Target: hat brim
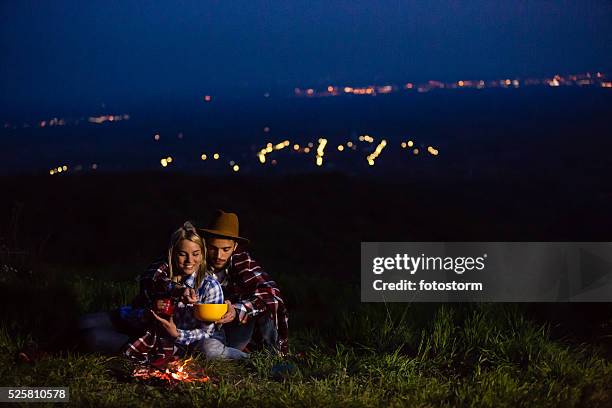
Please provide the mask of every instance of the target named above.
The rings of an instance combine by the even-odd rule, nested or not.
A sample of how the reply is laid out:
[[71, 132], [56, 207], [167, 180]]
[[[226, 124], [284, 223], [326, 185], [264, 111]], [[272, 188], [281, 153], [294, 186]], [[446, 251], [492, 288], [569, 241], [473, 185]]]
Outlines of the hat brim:
[[206, 235], [212, 235], [236, 240], [245, 243], [249, 243], [248, 239], [230, 234], [226, 231], [217, 230], [211, 229], [198, 228], [197, 230], [200, 232], [204, 233]]

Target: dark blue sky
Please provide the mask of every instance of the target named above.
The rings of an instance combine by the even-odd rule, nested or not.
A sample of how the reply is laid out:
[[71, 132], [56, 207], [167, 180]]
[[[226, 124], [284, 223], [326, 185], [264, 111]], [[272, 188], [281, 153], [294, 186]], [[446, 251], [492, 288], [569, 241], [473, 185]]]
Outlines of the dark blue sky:
[[90, 101], [148, 98], [161, 95], [199, 95], [209, 92], [218, 93], [225, 87], [248, 87], [254, 90], [269, 88], [351, 83], [357, 84], [428, 79], [493, 78], [601, 70], [610, 73], [612, 66], [612, 1], [479, 1], [428, 0], [424, 1], [251, 1], [33, 1], [19, 0], [0, 2], [0, 106], [34, 107], [38, 104], [58, 103], [72, 105]]

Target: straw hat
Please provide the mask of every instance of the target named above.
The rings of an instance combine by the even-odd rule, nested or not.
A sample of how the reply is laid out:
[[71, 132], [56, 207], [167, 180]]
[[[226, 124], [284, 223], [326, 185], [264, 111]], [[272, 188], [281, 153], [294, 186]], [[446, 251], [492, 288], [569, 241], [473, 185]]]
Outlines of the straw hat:
[[233, 239], [247, 243], [249, 242], [249, 240], [239, 236], [239, 223], [237, 215], [234, 213], [227, 213], [222, 210], [217, 210], [207, 228], [201, 228], [197, 230], [207, 235], [214, 235]]

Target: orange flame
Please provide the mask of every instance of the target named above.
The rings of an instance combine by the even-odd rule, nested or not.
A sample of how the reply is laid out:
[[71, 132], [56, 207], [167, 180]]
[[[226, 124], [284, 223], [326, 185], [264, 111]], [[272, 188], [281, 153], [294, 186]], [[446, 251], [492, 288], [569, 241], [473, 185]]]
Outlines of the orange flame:
[[133, 376], [140, 379], [147, 380], [155, 378], [168, 381], [171, 384], [177, 381], [190, 383], [197, 382], [207, 382], [211, 379], [199, 368], [190, 366], [192, 358], [186, 360], [181, 362], [180, 360], [169, 363], [167, 368], [163, 372], [153, 367], [141, 367], [134, 369]]

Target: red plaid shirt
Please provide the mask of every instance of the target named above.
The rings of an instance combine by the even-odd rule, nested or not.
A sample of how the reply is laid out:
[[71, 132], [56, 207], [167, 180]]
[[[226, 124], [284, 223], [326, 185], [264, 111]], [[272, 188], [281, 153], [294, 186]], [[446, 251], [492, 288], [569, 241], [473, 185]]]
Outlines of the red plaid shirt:
[[[277, 285], [263, 269], [259, 263], [252, 258], [240, 243], [231, 257], [225, 270], [226, 276], [220, 279], [224, 291], [225, 299], [230, 300], [237, 310], [239, 321], [244, 324], [251, 318], [264, 313], [268, 313], [274, 322], [278, 333], [277, 349], [283, 354], [288, 353], [288, 314], [280, 290]], [[216, 276], [220, 275], [217, 271]]]

